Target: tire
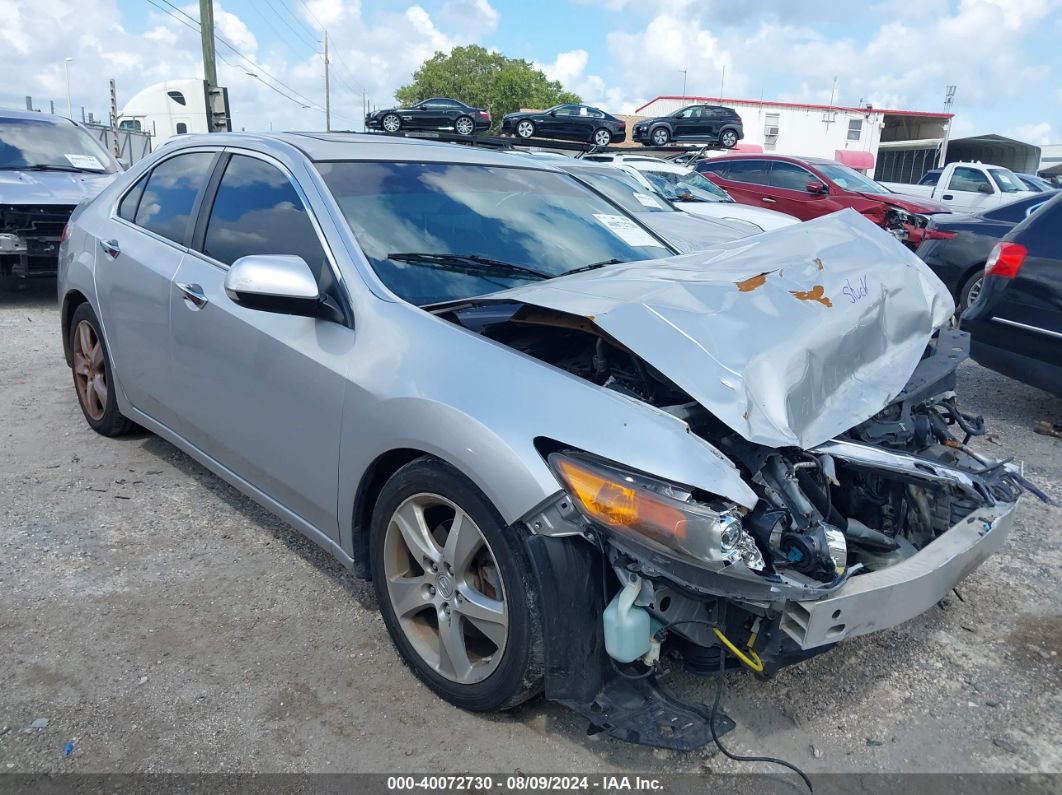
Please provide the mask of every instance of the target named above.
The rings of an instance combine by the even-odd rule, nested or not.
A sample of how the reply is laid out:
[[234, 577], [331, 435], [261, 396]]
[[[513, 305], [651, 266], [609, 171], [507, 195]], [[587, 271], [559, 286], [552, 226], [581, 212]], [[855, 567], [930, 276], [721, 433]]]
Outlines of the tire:
[[[535, 695], [541, 689], [544, 667], [540, 603], [535, 581], [521, 536], [507, 525], [480, 490], [457, 470], [438, 459], [425, 456], [404, 466], [384, 485], [374, 509], [370, 538], [372, 577], [383, 620], [402, 659], [429, 688], [454, 705], [470, 711], [506, 710]], [[455, 549], [446, 545], [459, 511], [462, 518]], [[456, 647], [465, 651], [452, 656], [441, 650]], [[444, 648], [443, 632], [450, 641]]]
[[397, 133], [401, 128], [401, 119], [397, 114], [391, 113], [387, 113], [381, 120], [381, 126], [387, 133]]
[[650, 137], [651, 145], [658, 146], [665, 146], [671, 139], [670, 133], [666, 127], [658, 127], [651, 132]]
[[461, 116], [455, 120], [454, 128], [456, 133], [460, 135], [470, 136], [474, 134], [475, 130], [475, 125], [473, 120], [467, 116]]
[[516, 136], [525, 139], [534, 137], [536, 130], [534, 123], [527, 119], [522, 119], [517, 122], [515, 129]]
[[732, 149], [737, 145], [738, 141], [737, 131], [730, 129], [725, 129], [720, 135], [719, 141], [720, 145], [727, 149]]
[[82, 303], [75, 310], [71, 318], [69, 343], [73, 362], [71, 369], [79, 405], [90, 427], [99, 434], [110, 437], [120, 436], [138, 428], [135, 424], [122, 415], [118, 408], [112, 375], [112, 365], [97, 319], [89, 303]]
[[959, 298], [957, 303], [956, 314], [960, 316], [976, 301], [980, 294], [983, 284], [984, 275], [982, 270], [977, 270], [966, 279], [960, 291]]
[[597, 146], [607, 146], [611, 143], [612, 135], [609, 130], [603, 128], [599, 128], [594, 131], [591, 137], [591, 142]]

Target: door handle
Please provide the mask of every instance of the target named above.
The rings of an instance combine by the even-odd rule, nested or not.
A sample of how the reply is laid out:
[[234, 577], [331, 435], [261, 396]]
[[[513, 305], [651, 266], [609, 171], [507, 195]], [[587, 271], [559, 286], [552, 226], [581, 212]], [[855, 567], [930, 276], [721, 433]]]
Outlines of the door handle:
[[200, 285], [193, 283], [177, 283], [177, 287], [183, 294], [186, 305], [194, 311], [198, 311], [207, 305], [209, 301]]
[[951, 194], [943, 194], [942, 199], [945, 200], [953, 200], [954, 196]]
[[113, 259], [117, 257], [120, 253], [120, 247], [117, 240], [112, 239], [107, 241], [101, 240], [99, 242], [101, 249]]
[[776, 203], [776, 200], [772, 198], [768, 197], [762, 197], [762, 201], [766, 203]]

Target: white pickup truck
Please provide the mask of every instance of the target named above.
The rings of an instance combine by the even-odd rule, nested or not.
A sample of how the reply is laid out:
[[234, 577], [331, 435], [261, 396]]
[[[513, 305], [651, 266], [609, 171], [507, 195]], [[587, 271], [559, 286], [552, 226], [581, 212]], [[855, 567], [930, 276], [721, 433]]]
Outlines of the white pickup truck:
[[1013, 172], [1004, 167], [976, 162], [955, 162], [947, 165], [942, 169], [934, 169], [925, 173], [916, 185], [883, 182], [884, 186], [899, 193], [930, 198], [949, 206], [955, 212], [978, 213], [1023, 198], [1033, 195]]

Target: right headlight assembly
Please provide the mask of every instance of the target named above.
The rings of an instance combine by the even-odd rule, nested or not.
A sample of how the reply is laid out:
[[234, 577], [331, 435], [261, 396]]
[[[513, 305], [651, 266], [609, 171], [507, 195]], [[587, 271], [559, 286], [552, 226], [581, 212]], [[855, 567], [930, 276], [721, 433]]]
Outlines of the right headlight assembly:
[[701, 563], [730, 563], [743, 559], [750, 568], [763, 569], [763, 560], [751, 536], [743, 529], [735, 508], [731, 506], [716, 508], [695, 500], [688, 488], [620, 468], [577, 453], [554, 453], [548, 456], [548, 462], [581, 514], [593, 523], [643, 545]]

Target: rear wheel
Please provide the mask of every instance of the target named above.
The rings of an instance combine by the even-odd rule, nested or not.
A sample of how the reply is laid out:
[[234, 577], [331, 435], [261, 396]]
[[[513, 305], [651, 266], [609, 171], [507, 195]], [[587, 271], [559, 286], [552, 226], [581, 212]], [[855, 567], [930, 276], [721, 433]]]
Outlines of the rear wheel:
[[75, 388], [80, 406], [87, 422], [96, 432], [106, 436], [119, 436], [136, 428], [135, 424], [119, 413], [113, 382], [111, 363], [103, 340], [98, 321], [88, 303], [83, 303], [75, 309], [71, 319], [69, 344], [73, 361], [72, 369]]
[[732, 129], [727, 129], [722, 132], [720, 136], [720, 145], [728, 149], [735, 147], [738, 142], [737, 132]]
[[455, 122], [455, 130], [458, 134], [466, 136], [472, 135], [475, 129], [474, 121], [469, 116], [460, 116]]
[[371, 535], [372, 576], [382, 615], [397, 650], [415, 674], [440, 696], [461, 708], [478, 711], [506, 710], [538, 692], [542, 680], [541, 621], [537, 590], [521, 537], [507, 526], [483, 494], [464, 475], [438, 459], [422, 458], [403, 467], [384, 485], [375, 507]]
[[592, 134], [592, 142], [598, 146], [608, 146], [612, 139], [612, 134], [606, 128], [599, 128]]
[[669, 131], [664, 127], [659, 127], [651, 132], [651, 140], [653, 145], [658, 146], [664, 146], [669, 142], [670, 138]]
[[979, 297], [982, 291], [984, 279], [983, 272], [978, 271], [969, 276], [961, 290], [957, 309], [957, 313], [961, 315], [975, 303]]
[[393, 133], [398, 132], [401, 127], [401, 120], [397, 114], [390, 113], [385, 115], [381, 121], [381, 125], [386, 132]]

